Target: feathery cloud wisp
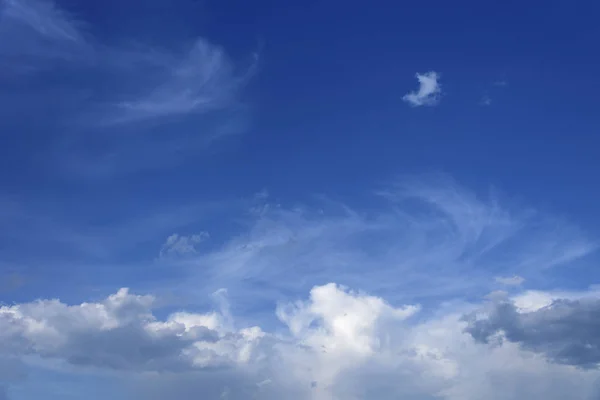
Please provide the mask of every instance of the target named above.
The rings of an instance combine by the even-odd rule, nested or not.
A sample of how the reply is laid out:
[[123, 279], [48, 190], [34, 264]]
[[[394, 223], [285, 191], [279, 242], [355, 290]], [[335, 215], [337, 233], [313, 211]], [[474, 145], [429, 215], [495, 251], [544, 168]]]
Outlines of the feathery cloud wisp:
[[203, 113], [214, 111], [228, 107], [235, 102], [236, 93], [247, 81], [254, 69], [254, 64], [237, 76], [233, 66], [223, 50], [203, 39], [199, 39], [183, 57], [170, 57], [174, 60], [167, 64], [161, 74], [161, 81], [152, 89], [129, 100], [123, 100], [117, 104], [115, 114], [109, 121], [114, 123], [133, 122], [147, 119], [176, 115]]
[[[196, 155], [220, 139], [244, 132], [247, 125], [247, 107], [240, 102], [239, 94], [256, 70], [258, 55], [254, 55], [248, 66], [240, 67], [229, 57], [224, 49], [205, 38], [196, 38], [187, 49], [174, 44], [161, 49], [150, 46], [125, 46], [125, 39], [108, 44], [82, 29], [84, 25], [52, 2], [44, 0], [5, 0], [1, 12], [0, 29], [0, 65], [10, 79], [19, 76], [28, 78], [40, 72], [51, 77], [40, 86], [19, 80], [17, 90], [0, 94], [3, 105], [3, 120], [14, 118], [15, 124], [28, 123], [18, 114], [29, 115], [31, 109], [49, 110], [47, 130], [52, 137], [52, 163], [61, 166], [64, 172], [91, 177], [111, 176], [117, 172], [128, 173], [174, 166], [192, 154]], [[77, 75], [76, 85], [63, 77]], [[64, 121], [68, 122], [69, 129], [64, 129]]]
[[3, 17], [15, 20], [27, 26], [35, 31], [40, 35], [55, 40], [77, 41], [82, 40], [79, 30], [75, 22], [62, 10], [58, 8], [51, 2], [39, 0], [5, 0], [3, 3]]
[[525, 280], [523, 277], [516, 275], [508, 277], [495, 277], [495, 281], [498, 283], [509, 286], [518, 286], [522, 284]]
[[167, 238], [160, 251], [160, 257], [164, 257], [170, 255], [187, 255], [196, 253], [196, 246], [202, 242], [208, 239], [209, 236], [207, 232], [200, 232], [202, 233], [188, 236], [176, 234], [177, 233], [171, 235]]
[[419, 83], [419, 87], [418, 91], [409, 92], [409, 93], [403, 96], [403, 100], [413, 106], [433, 106], [439, 104], [441, 93], [441, 86], [438, 81], [439, 79], [439, 73], [432, 71], [425, 73], [417, 73], [416, 77]]
[[80, 63], [84, 60], [91, 61], [94, 50], [84, 37], [82, 30], [82, 24], [50, 1], [40, 0], [4, 0], [0, 5], [0, 53], [3, 57], [0, 61], [4, 72], [10, 72], [16, 74], [30, 73], [50, 69], [58, 62], [73, 62]]
[[506, 276], [521, 275], [527, 278], [539, 278], [542, 271], [577, 260], [597, 248], [584, 233], [571, 225], [542, 214], [501, 203], [494, 197], [478, 197], [449, 179], [436, 180], [425, 177], [418, 180], [400, 180], [372, 198], [378, 206], [375, 210], [354, 207], [348, 204], [325, 201], [309, 206], [288, 208], [280, 204], [270, 204], [267, 199], [258, 199], [251, 213], [246, 215], [241, 229], [221, 246], [208, 246], [202, 253], [194, 254], [181, 261], [181, 267], [189, 276], [179, 289], [196, 293], [203, 287], [210, 292], [222, 287], [229, 287], [231, 296], [248, 305], [268, 301], [285, 293], [302, 293], [315, 285], [333, 281], [377, 293], [385, 293], [389, 300], [399, 300], [395, 296], [413, 299], [446, 298], [465, 293], [480, 294], [494, 289], [494, 278], [500, 274]]

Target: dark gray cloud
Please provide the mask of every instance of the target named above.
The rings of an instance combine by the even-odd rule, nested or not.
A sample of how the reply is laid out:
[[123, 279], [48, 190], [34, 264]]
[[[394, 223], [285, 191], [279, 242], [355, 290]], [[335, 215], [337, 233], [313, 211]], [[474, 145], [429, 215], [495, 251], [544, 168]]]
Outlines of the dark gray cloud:
[[469, 324], [466, 330], [478, 342], [489, 343], [491, 338], [500, 332], [504, 333], [503, 338], [508, 341], [517, 343], [524, 349], [543, 354], [552, 362], [586, 368], [598, 368], [600, 361], [600, 299], [589, 299], [570, 300], [563, 299], [554, 301], [551, 305], [532, 312], [519, 312], [513, 302], [501, 302], [496, 304], [485, 319], [477, 319], [473, 316], [468, 317]]

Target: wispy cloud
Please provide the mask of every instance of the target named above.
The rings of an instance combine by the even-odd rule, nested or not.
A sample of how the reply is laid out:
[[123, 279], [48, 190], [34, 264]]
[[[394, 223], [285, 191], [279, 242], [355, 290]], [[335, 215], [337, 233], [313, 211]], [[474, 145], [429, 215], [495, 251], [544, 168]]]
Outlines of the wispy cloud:
[[483, 95], [480, 101], [480, 105], [485, 106], [489, 106], [492, 104], [492, 100], [490, 96], [488, 95]]
[[[16, 93], [7, 93], [3, 99], [5, 119], [18, 114], [29, 115], [32, 109], [50, 109], [45, 126], [51, 138], [52, 150], [47, 152], [51, 164], [59, 166], [70, 175], [82, 175], [87, 178], [112, 176], [116, 173], [134, 173], [142, 170], [168, 168], [178, 165], [192, 154], [197, 155], [218, 140], [241, 133], [247, 128], [247, 106], [240, 101], [240, 93], [256, 71], [259, 56], [255, 54], [242, 67], [229, 57], [223, 48], [202, 37], [197, 38], [187, 45], [172, 43], [162, 48], [140, 44], [133, 45], [125, 39], [107, 44], [82, 29], [86, 25], [52, 2], [44, 0], [4, 0], [0, 22], [0, 64], [6, 73], [1, 78], [11, 79], [20, 76]], [[26, 80], [35, 77], [37, 72], [49, 77], [42, 86]], [[77, 86], [64, 79], [64, 75], [77, 76]], [[22, 118], [14, 117], [18, 124]]]
[[228, 107], [235, 103], [237, 93], [251, 75], [255, 67], [254, 63], [247, 69], [238, 74], [232, 63], [222, 49], [200, 38], [183, 57], [166, 57], [158, 55], [153, 55], [162, 59], [171, 59], [170, 63], [165, 64], [160, 81], [155, 87], [129, 100], [124, 100], [116, 104], [115, 116], [110, 121], [115, 123], [132, 122], [152, 118], [214, 111]]
[[201, 232], [203, 233], [186, 236], [182, 236], [178, 234], [173, 234], [169, 236], [163, 245], [160, 251], [160, 257], [165, 257], [171, 255], [187, 255], [196, 253], [196, 246], [209, 238], [208, 232]]
[[74, 62], [90, 62], [93, 57], [93, 48], [84, 37], [83, 28], [84, 24], [58, 7], [52, 1], [38, 0], [4, 0], [0, 6], [0, 54], [2, 54], [2, 65], [5, 71], [16, 73], [28, 73], [53, 68], [55, 61]]
[[512, 276], [506, 277], [496, 277], [495, 280], [498, 283], [509, 286], [518, 286], [522, 284], [525, 280], [523, 277], [516, 275]]
[[58, 8], [51, 1], [35, 0], [4, 0], [3, 5], [3, 18], [9, 18], [19, 22], [27, 26], [32, 29], [40, 35], [53, 40], [63, 40], [76, 42], [82, 40], [79, 28], [72, 18], [62, 10]]
[[287, 208], [282, 205], [265, 203], [246, 218], [245, 228], [219, 248], [210, 248], [180, 264], [190, 273], [184, 285], [196, 291], [203, 285], [210, 291], [222, 287], [228, 287], [232, 296], [251, 302], [258, 302], [287, 293], [301, 293], [316, 284], [333, 281], [379, 293], [386, 293], [391, 300], [396, 296], [423, 299], [444, 298], [459, 293], [479, 294], [492, 288], [495, 275], [538, 277], [541, 272], [555, 266], [569, 263], [592, 252], [596, 246], [586, 235], [570, 225], [539, 213], [500, 203], [496, 197], [479, 197], [446, 178], [434, 179], [424, 177], [416, 180], [402, 180], [388, 186], [372, 199], [378, 206], [376, 210], [359, 208], [346, 204], [327, 201], [311, 206]]
[[432, 71], [424, 73], [417, 73], [416, 77], [419, 83], [419, 90], [411, 92], [403, 96], [403, 100], [413, 106], [433, 106], [439, 104], [441, 93], [442, 93], [441, 86], [439, 82], [439, 73]]

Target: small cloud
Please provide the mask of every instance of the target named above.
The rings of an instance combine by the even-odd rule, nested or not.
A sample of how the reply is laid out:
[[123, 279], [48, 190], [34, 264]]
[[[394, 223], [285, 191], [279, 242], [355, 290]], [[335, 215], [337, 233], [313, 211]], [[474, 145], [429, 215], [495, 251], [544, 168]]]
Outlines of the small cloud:
[[508, 82], [505, 80], [504, 80], [493, 81], [493, 85], [496, 86], [504, 87], [508, 85]]
[[419, 82], [419, 90], [411, 92], [403, 96], [403, 100], [413, 106], [433, 106], [438, 104], [440, 100], [441, 90], [441, 86], [438, 81], [439, 75], [437, 72], [431, 71], [423, 74], [417, 73], [416, 77]]
[[525, 280], [522, 276], [515, 275], [511, 277], [496, 277], [495, 280], [498, 283], [509, 286], [518, 286], [522, 284]]
[[495, 302], [502, 301], [508, 299], [508, 293], [505, 291], [500, 290], [496, 290], [484, 296], [484, 298], [493, 302]]
[[266, 386], [272, 383], [271, 379], [266, 379], [256, 384], [258, 388], [263, 388], [261, 387]]
[[480, 105], [485, 106], [489, 106], [492, 104], [492, 100], [490, 96], [489, 95], [485, 95], [481, 98], [480, 103]]
[[202, 233], [189, 236], [186, 236], [175, 234], [170, 235], [160, 250], [160, 258], [170, 255], [187, 255], [196, 253], [196, 245], [208, 239], [209, 236], [207, 232], [200, 232]]

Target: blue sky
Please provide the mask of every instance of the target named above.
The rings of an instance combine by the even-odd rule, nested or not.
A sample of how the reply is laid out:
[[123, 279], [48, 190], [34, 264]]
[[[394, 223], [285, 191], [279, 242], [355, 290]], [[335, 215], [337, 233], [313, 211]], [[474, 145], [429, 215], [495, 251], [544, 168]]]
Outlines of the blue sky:
[[[299, 399], [373, 398], [458, 399], [597, 398], [600, 354], [596, 323], [600, 301], [597, 245], [600, 237], [597, 187], [600, 120], [596, 98], [600, 57], [593, 49], [600, 38], [599, 5], [592, 1], [414, 3], [317, 1], [291, 2], [224, 0], [132, 1], [2, 0], [0, 20], [0, 336], [0, 399], [67, 398], [107, 398], [190, 399], [202, 392], [207, 399]], [[552, 319], [561, 330], [546, 333], [538, 324]]]

